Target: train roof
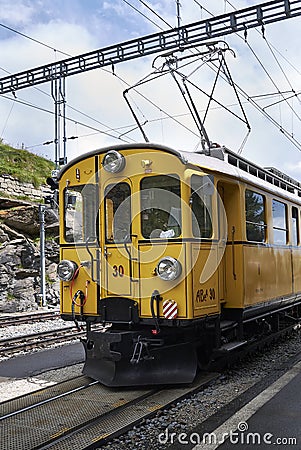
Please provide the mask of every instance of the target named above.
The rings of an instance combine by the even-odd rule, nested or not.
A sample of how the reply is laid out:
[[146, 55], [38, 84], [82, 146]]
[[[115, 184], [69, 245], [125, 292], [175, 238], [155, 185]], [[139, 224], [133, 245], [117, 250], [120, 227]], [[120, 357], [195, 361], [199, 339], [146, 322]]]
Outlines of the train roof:
[[181, 152], [183, 158], [186, 158], [188, 163], [199, 166], [203, 169], [228, 175], [239, 180], [253, 185], [288, 199], [292, 201], [301, 203], [301, 183], [288, 176], [279, 170], [272, 167], [263, 168], [235, 153], [225, 147], [219, 147], [211, 149], [211, 156], [194, 152]]
[[154, 143], [133, 143], [131, 144], [125, 144], [113, 145], [94, 150], [83, 154], [73, 159], [60, 170], [57, 179], [59, 180], [64, 173], [71, 167], [81, 161], [89, 157], [94, 156], [105, 153], [111, 150], [119, 151], [132, 149], [149, 150], [160, 150], [169, 153], [173, 154], [182, 160], [183, 164], [187, 162], [183, 158], [181, 152], [166, 146]]
[[183, 164], [191, 164], [213, 172], [218, 172], [251, 184], [296, 202], [297, 199], [301, 204], [301, 183], [297, 181], [273, 167], [263, 168], [251, 162], [225, 147], [218, 146], [211, 148], [209, 155], [202, 152], [191, 152], [173, 149], [166, 146], [154, 143], [135, 143], [131, 144], [121, 144], [97, 149], [79, 156], [71, 161], [65, 166], [60, 171], [57, 178], [59, 180], [64, 173], [71, 167], [80, 161], [92, 156], [105, 153], [111, 150], [115, 150], [120, 151], [129, 149], [150, 150], [158, 150], [172, 154], [179, 158]]

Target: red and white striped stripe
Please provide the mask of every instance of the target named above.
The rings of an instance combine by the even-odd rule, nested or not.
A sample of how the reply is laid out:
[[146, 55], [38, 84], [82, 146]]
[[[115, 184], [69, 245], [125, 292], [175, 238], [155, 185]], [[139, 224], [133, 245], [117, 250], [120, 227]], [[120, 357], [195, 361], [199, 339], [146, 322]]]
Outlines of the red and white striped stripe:
[[163, 303], [163, 314], [166, 319], [174, 319], [177, 317], [178, 313], [178, 309], [177, 302], [173, 300], [165, 300]]

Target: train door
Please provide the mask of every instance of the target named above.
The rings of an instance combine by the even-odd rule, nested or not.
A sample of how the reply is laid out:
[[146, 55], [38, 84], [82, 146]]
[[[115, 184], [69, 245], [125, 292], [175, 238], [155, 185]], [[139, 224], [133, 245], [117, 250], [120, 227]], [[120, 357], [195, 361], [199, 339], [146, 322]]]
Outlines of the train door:
[[104, 188], [104, 224], [102, 224], [104, 229], [103, 236], [103, 277], [102, 281], [104, 290], [104, 297], [117, 296], [135, 298], [137, 294], [135, 288], [134, 269], [137, 259], [134, 254], [134, 249], [132, 241], [134, 235], [134, 230], [132, 230], [132, 211], [131, 198], [132, 188], [130, 180], [126, 179], [119, 181], [110, 181], [109, 179]]
[[[218, 242], [219, 252], [224, 254], [225, 246], [227, 242], [227, 220], [226, 213], [224, 207], [224, 187], [219, 182], [218, 187], [217, 205], [218, 211]], [[225, 260], [225, 256], [223, 256], [220, 261], [219, 268], [219, 288], [220, 300], [222, 304], [225, 300], [226, 272]]]
[[191, 206], [191, 228], [193, 239], [191, 244], [192, 276], [192, 287], [193, 309], [194, 318], [219, 313], [219, 292], [218, 273], [217, 269], [218, 265], [218, 241], [216, 238], [216, 219], [217, 215], [216, 210], [216, 198], [214, 184], [214, 179], [212, 175], [198, 174], [192, 172], [190, 180], [190, 197], [189, 202]]
[[227, 221], [227, 243], [224, 255], [220, 265], [220, 284], [223, 285], [222, 290], [224, 297], [224, 308], [242, 307], [243, 294], [243, 276], [242, 244], [241, 197], [239, 182], [228, 182], [220, 181], [218, 184], [218, 190], [225, 209]]

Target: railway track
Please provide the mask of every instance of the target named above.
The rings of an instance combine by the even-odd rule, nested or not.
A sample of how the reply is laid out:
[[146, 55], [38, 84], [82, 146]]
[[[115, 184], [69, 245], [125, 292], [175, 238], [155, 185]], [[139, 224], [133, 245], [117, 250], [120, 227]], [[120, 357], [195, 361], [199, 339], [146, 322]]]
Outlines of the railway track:
[[52, 320], [60, 318], [60, 316], [59, 312], [55, 312], [51, 311], [52, 312], [45, 312], [25, 314], [6, 316], [0, 316], [0, 328], [3, 327], [12, 325], [16, 325], [28, 323], [32, 323], [45, 320]]
[[3, 437], [0, 443], [0, 450], [17, 449], [35, 450], [39, 449], [66, 450], [88, 450], [99, 448], [107, 442], [125, 433], [142, 420], [157, 414], [159, 410], [165, 408], [194, 393], [203, 389], [219, 375], [215, 372], [201, 372], [194, 384], [177, 387], [139, 388], [133, 389], [108, 388], [84, 376], [78, 377], [33, 393], [0, 404], [0, 425]]
[[78, 332], [73, 325], [69, 327], [54, 329], [47, 331], [18, 336], [11, 338], [4, 339], [0, 339], [0, 355], [8, 355], [20, 351], [29, 350], [40, 347], [44, 347], [46, 345], [56, 343], [65, 342], [72, 339], [78, 338], [85, 335], [85, 332]]
[[0, 404], [0, 424], [3, 438], [0, 443], [0, 450], [14, 449], [23, 450], [37, 449], [68, 450], [82, 450], [88, 448], [92, 444], [101, 445], [108, 440], [123, 433], [140, 421], [155, 414], [159, 410], [195, 392], [203, 389], [219, 375], [215, 373], [202, 373], [194, 383], [188, 386], [162, 388], [142, 388], [130, 390], [108, 388], [95, 381], [83, 376], [79, 377], [13, 400]]

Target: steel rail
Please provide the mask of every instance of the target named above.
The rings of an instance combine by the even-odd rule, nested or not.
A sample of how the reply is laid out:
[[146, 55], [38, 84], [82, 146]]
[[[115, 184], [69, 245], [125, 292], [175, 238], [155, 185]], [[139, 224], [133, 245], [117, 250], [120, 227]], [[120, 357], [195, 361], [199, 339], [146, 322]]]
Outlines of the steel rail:
[[[41, 435], [39, 427], [34, 427], [26, 433], [20, 431], [25, 436], [26, 444], [30, 444], [30, 448], [44, 449], [49, 448], [78, 448], [79, 441], [83, 441], [83, 435], [87, 434], [84, 447], [92, 442], [90, 433], [94, 434], [93, 442], [103, 442], [117, 433], [118, 435], [144, 418], [152, 416], [160, 409], [164, 408], [185, 397], [203, 389], [220, 374], [204, 374], [192, 385], [181, 387], [166, 388], [161, 386], [154, 388], [144, 388], [133, 391], [107, 388], [96, 381], [75, 388], [58, 394], [22, 407], [13, 411], [7, 411], [0, 420], [4, 438], [6, 429], [9, 434], [9, 439], [12, 445], [20, 442], [16, 436], [18, 430], [11, 434], [9, 430], [15, 426], [16, 421], [24, 423], [31, 422], [38, 416], [45, 427], [45, 433]], [[63, 422], [58, 413], [56, 426], [52, 421], [52, 427], [45, 421], [47, 417], [50, 422], [52, 411], [62, 411], [62, 417], [66, 417], [67, 408], [71, 408], [68, 423]], [[80, 406], [81, 414], [72, 414], [72, 408], [78, 406], [78, 399], [82, 399]], [[88, 399], [93, 399], [98, 403], [96, 408]], [[61, 404], [60, 399], [66, 399]], [[84, 392], [78, 396], [77, 392]], [[53, 385], [48, 390], [53, 390]], [[57, 432], [53, 431], [57, 426]], [[42, 394], [45, 395], [45, 388]], [[102, 397], [101, 402], [98, 397]]]
[[11, 417], [15, 416], [20, 414], [31, 410], [40, 406], [46, 405], [46, 404], [51, 402], [62, 398], [67, 396], [68, 395], [75, 393], [94, 385], [99, 383], [98, 381], [94, 381], [92, 382], [91, 382], [86, 385], [78, 387], [69, 391], [67, 391], [63, 393], [49, 398], [33, 404], [12, 412], [0, 417], [0, 422]]
[[42, 313], [34, 313], [30, 314], [5, 316], [0, 316], [0, 328], [3, 327], [13, 325], [17, 325], [31, 322], [35, 322], [43, 320], [52, 320], [60, 318], [60, 317], [59, 313], [55, 312], [44, 312]]
[[[46, 343], [54, 343], [64, 341], [75, 338], [84, 336], [86, 332], [80, 332], [76, 330], [74, 326], [70, 327], [63, 328], [26, 335], [22, 335], [11, 338], [3, 339], [0, 340], [0, 353], [10, 353], [15, 352], [19, 350], [33, 348], [38, 347]], [[73, 328], [74, 332], [70, 332]], [[55, 336], [53, 335], [58, 334]], [[9, 345], [14, 344], [16, 345]]]

